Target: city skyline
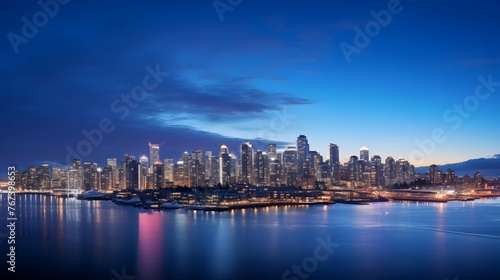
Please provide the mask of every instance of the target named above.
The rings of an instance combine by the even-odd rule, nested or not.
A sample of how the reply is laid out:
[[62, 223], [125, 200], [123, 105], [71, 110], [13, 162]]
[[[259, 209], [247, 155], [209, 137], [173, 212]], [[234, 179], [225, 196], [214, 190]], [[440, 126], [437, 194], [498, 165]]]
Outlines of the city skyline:
[[[431, 10], [427, 3], [411, 1], [361, 1], [353, 3], [314, 1], [305, 6], [302, 2], [270, 3], [263, 1], [243, 1], [223, 12], [211, 2], [190, 1], [181, 3], [151, 1], [141, 7], [143, 13], [134, 13], [135, 6], [94, 2], [78, 3], [72, 1], [48, 7], [34, 2], [30, 5], [6, 4], [0, 29], [5, 36], [0, 47], [2, 61], [0, 91], [4, 101], [0, 106], [3, 116], [0, 124], [9, 135], [3, 139], [1, 165], [5, 167], [11, 164], [27, 167], [46, 161], [67, 165], [68, 150], [77, 150], [81, 141], [88, 141], [90, 152], [81, 160], [95, 162], [126, 153], [143, 155], [143, 143], [163, 143], [165, 153], [173, 156], [197, 147], [216, 152], [222, 143], [236, 153], [239, 143], [247, 141], [256, 147], [263, 143], [274, 142], [282, 149], [294, 142], [296, 135], [306, 134], [314, 150], [326, 157], [330, 143], [337, 143], [341, 149], [339, 161], [345, 162], [365, 144], [382, 157], [406, 158], [417, 166], [452, 163], [499, 154], [497, 140], [500, 135], [495, 126], [500, 118], [497, 108], [500, 76], [498, 51], [500, 40], [493, 35], [500, 23], [492, 3], [467, 1], [458, 3], [449, 1], [434, 3]], [[47, 14], [47, 22], [43, 25], [34, 14]]]
[[[298, 135], [295, 146], [287, 146], [284, 150], [276, 149], [275, 143], [268, 143], [267, 150], [254, 149], [250, 142], [241, 142], [238, 155], [222, 144], [218, 155], [200, 148], [195, 149], [191, 152], [185, 151], [179, 158], [165, 157], [161, 161], [160, 144], [148, 143], [150, 157], [143, 155], [139, 157], [131, 154], [124, 154], [121, 161], [114, 158], [107, 158], [104, 168], [97, 163], [84, 161], [73, 157], [71, 167], [51, 166], [45, 162], [38, 167], [31, 166], [25, 170], [17, 168], [16, 177], [23, 189], [59, 189], [63, 188], [89, 190], [93, 188], [110, 190], [115, 189], [143, 190], [182, 186], [195, 187], [204, 187], [220, 185], [234, 186], [241, 185], [279, 187], [277, 186], [296, 187], [304, 189], [314, 189], [330, 187], [339, 187], [390, 188], [398, 184], [412, 184], [427, 180], [427, 184], [483, 184], [482, 170], [476, 170], [471, 174], [457, 174], [450, 168], [441, 169], [435, 164], [430, 165], [424, 172], [416, 172], [413, 163], [403, 158], [395, 158], [388, 156], [384, 159], [376, 153], [371, 157], [369, 148], [364, 145], [359, 150], [359, 156], [351, 155], [348, 162], [339, 162], [339, 146], [333, 143], [329, 145], [329, 159], [319, 153], [310, 149], [309, 140], [306, 135]], [[495, 157], [500, 159], [500, 154]]]

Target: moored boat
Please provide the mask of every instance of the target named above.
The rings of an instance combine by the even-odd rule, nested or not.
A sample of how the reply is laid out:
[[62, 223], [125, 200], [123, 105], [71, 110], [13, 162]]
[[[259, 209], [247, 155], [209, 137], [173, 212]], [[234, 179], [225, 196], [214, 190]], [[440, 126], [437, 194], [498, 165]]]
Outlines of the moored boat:
[[105, 194], [98, 191], [94, 188], [92, 188], [92, 189], [77, 196], [77, 199], [84, 200], [103, 200], [107, 199], [106, 195]]
[[123, 200], [118, 204], [129, 205], [133, 205], [137, 203], [137, 202], [141, 202], [141, 199], [139, 197], [135, 196], [133, 197], [132, 197], [128, 199]]
[[172, 202], [166, 202], [162, 204], [162, 208], [165, 209], [176, 209], [183, 208], [184, 206], [184, 205], [176, 201]]

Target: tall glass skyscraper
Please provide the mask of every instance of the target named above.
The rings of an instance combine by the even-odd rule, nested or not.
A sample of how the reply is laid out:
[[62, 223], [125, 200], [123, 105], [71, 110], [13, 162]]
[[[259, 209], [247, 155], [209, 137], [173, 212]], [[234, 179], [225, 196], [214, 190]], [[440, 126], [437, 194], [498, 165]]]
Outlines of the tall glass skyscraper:
[[[158, 163], [157, 162], [161, 163], [159, 154], [160, 144], [154, 144], [150, 142], [149, 145], [149, 151], [150, 167], [152, 167], [154, 163]], [[149, 168], [149, 173], [152, 173], [152, 168]]]
[[253, 152], [252, 145], [248, 142], [244, 142], [240, 145], [241, 175], [241, 181], [246, 184], [252, 184], [253, 182]]
[[307, 138], [305, 135], [300, 135], [297, 139], [297, 160], [298, 173], [300, 177], [305, 177], [309, 176], [309, 146]]
[[370, 158], [369, 157], [369, 149], [365, 146], [363, 146], [360, 150], [360, 160], [364, 160], [367, 164], [368, 163]]

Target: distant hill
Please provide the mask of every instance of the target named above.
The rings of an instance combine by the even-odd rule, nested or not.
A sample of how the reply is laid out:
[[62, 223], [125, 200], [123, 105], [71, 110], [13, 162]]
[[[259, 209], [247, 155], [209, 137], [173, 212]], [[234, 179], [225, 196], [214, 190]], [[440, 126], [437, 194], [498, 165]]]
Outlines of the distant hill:
[[[448, 168], [454, 171], [457, 176], [461, 176], [468, 175], [472, 177], [475, 172], [481, 172], [484, 177], [491, 177], [500, 178], [500, 154], [497, 154], [490, 158], [484, 158], [472, 159], [465, 161], [457, 163], [438, 165], [439, 169], [444, 173]], [[416, 167], [414, 172], [421, 173], [425, 173], [429, 170], [429, 166], [425, 166], [423, 167]]]

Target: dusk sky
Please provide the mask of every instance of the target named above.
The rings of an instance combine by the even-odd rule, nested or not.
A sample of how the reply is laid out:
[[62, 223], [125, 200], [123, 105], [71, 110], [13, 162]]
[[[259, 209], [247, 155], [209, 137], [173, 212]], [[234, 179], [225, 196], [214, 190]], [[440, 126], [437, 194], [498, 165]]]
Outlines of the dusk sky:
[[[358, 1], [270, 1], [230, 0], [212, 1], [70, 1], [53, 8], [44, 25], [43, 8], [35, 1], [8, 1], [1, 3], [0, 77], [2, 145], [1, 166], [17, 164], [21, 169], [47, 161], [66, 164], [67, 147], [76, 150], [78, 143], [87, 139], [81, 130], [94, 131], [103, 119], [112, 127], [81, 161], [96, 161], [101, 167], [110, 156], [121, 159], [124, 153], [140, 156], [148, 152], [148, 142], [161, 143], [161, 157], [179, 158], [182, 152], [202, 148], [218, 155], [220, 144], [226, 144], [236, 155], [241, 141], [250, 141], [258, 149], [273, 141], [281, 147], [294, 144], [298, 134], [307, 135], [312, 150], [319, 151], [327, 160], [329, 143], [339, 144], [342, 163], [366, 144], [371, 154], [409, 159], [415, 166], [455, 162], [500, 154], [500, 70], [499, 3], [495, 1]], [[140, 94], [140, 100], [122, 101], [122, 95]], [[23, 17], [32, 25], [36, 13], [37, 31], [29, 30]], [[438, 141], [429, 139], [441, 130]]]

